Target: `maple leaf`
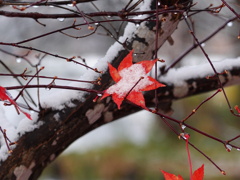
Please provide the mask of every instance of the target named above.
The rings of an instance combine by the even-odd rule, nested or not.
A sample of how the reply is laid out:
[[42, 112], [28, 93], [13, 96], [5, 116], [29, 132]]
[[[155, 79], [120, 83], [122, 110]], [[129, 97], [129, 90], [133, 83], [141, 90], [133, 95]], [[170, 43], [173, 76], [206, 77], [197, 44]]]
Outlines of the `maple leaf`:
[[14, 105], [15, 108], [18, 114], [20, 114], [20, 112], [24, 114], [28, 119], [32, 120], [31, 116], [29, 116], [31, 115], [23, 111], [13, 99], [10, 94], [4, 87], [0, 86], [0, 100], [1, 100], [7, 103]]
[[113, 100], [117, 105], [119, 110], [123, 100], [125, 99], [143, 108], [146, 108], [145, 103], [144, 97], [142, 93], [142, 91], [147, 91], [156, 89], [160, 87], [164, 87], [165, 85], [160, 83], [153, 78], [147, 75], [157, 61], [157, 59], [155, 60], [149, 60], [141, 61], [137, 63], [133, 64], [132, 61], [133, 50], [129, 52], [129, 53], [122, 61], [119, 66], [118, 69], [114, 68], [110, 63], [108, 63], [109, 71], [112, 78], [116, 83], [108, 88], [109, 89], [105, 90], [103, 95], [101, 99], [103, 99], [111, 95]]
[[173, 174], [166, 172], [162, 170], [160, 171], [163, 173], [165, 180], [183, 180], [183, 178], [179, 175], [177, 176]]
[[[193, 174], [192, 178], [190, 179], [193, 180], [203, 180], [204, 174], [204, 165], [201, 166], [201, 167], [196, 170], [195, 171]], [[160, 171], [163, 173], [165, 180], [183, 180], [183, 178], [179, 175], [177, 176], [173, 174], [166, 172], [162, 170]]]
[[203, 180], [204, 174], [204, 165], [201, 166], [201, 167], [194, 171], [196, 172], [193, 173], [192, 180]]

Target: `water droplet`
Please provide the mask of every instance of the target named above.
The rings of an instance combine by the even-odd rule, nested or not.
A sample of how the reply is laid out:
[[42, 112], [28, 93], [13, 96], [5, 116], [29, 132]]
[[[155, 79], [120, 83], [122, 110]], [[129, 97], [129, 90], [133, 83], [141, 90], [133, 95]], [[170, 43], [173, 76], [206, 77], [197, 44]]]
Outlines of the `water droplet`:
[[110, 18], [112, 16], [108, 15], [107, 17]]
[[201, 46], [203, 47], [207, 44], [204, 43], [202, 43]]
[[136, 27], [139, 27], [141, 25], [137, 24], [136, 23]]
[[233, 26], [233, 22], [231, 22], [227, 23], [228, 28], [229, 27], [232, 27]]
[[179, 138], [180, 140], [181, 138], [181, 137], [186, 140], [188, 138], [185, 137], [185, 133], [180, 133]]
[[186, 14], [185, 16], [186, 20], [188, 17]]
[[34, 5], [33, 8], [38, 8], [40, 6]]
[[16, 62], [19, 63], [21, 63], [22, 59], [23, 58], [18, 57], [20, 58], [16, 58]]
[[63, 22], [65, 19], [66, 18], [56, 18], [61, 22]]
[[101, 97], [102, 95], [103, 94], [98, 94], [96, 95]]
[[96, 26], [100, 24], [99, 23], [95, 23]]
[[52, 89], [48, 87], [44, 89], [48, 90], [46, 91], [50, 91]]
[[51, 5], [48, 7], [52, 8], [55, 6]]
[[142, 17], [142, 15], [138, 15], [138, 17]]
[[160, 4], [162, 3], [158, 2], [158, 6], [162, 5]]
[[240, 148], [235, 149], [238, 151], [240, 151]]
[[232, 149], [232, 146], [228, 144], [226, 145], [226, 149], [229, 153]]
[[67, 4], [67, 6], [72, 7], [73, 7], [73, 6], [72, 2], [71, 4]]
[[180, 127], [184, 130], [186, 127], [187, 126], [183, 125]]

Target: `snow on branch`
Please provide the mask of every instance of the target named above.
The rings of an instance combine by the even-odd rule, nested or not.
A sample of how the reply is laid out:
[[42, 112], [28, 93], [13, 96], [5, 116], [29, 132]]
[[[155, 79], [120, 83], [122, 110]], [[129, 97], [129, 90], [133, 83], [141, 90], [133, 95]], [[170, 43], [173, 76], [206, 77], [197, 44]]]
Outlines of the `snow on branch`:
[[[190, 96], [188, 91], [190, 86], [189, 83], [191, 82], [193, 88], [198, 88], [196, 82], [197, 84], [197, 81], [205, 79], [206, 80], [210, 80], [214, 78], [214, 73], [209, 63], [203, 63], [205, 64], [201, 64], [193, 66], [185, 66], [180, 68], [174, 69], [170, 69], [168, 73], [164, 76], [160, 76], [159, 81], [169, 85], [172, 85], [175, 89], [173, 93], [175, 98], [182, 98], [186, 96]], [[219, 74], [221, 81], [224, 86], [235, 85], [240, 83], [240, 78], [239, 73], [235, 74], [234, 70], [236, 69], [240, 69], [240, 57], [233, 59], [225, 59], [227, 60], [213, 62], [213, 64]], [[211, 84], [211, 83], [207, 84], [210, 88]]]
[[4, 108], [3, 109], [1, 105], [0, 108], [0, 127], [4, 132], [5, 133], [0, 133], [0, 145], [1, 143], [0, 150], [0, 162], [6, 160], [13, 148], [15, 148], [15, 143], [19, 138], [20, 137], [27, 132], [30, 132], [37, 128], [41, 126], [43, 122], [37, 122], [37, 114], [34, 114], [33, 116], [33, 120], [30, 120], [27, 118], [26, 117], [20, 121], [18, 125], [13, 124], [9, 121], [5, 115]]

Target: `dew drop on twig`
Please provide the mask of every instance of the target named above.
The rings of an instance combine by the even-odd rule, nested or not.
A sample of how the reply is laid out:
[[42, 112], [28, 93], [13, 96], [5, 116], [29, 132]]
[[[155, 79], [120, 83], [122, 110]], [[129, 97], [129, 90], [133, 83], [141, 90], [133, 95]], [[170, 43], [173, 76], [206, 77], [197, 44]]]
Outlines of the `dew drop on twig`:
[[185, 125], [181, 125], [182, 130], [183, 130], [187, 127]]
[[22, 61], [22, 58], [16, 58], [16, 62], [19, 63], [23, 62]]
[[34, 5], [33, 8], [38, 8], [40, 6]]
[[227, 23], [228, 28], [229, 27], [232, 27], [233, 26], [233, 22], [231, 22]]
[[204, 43], [202, 43], [201, 46], [203, 47], [207, 44]]
[[226, 149], [229, 153], [232, 149], [232, 146], [228, 144], [226, 145]]
[[240, 151], [240, 148], [235, 149], [238, 151]]
[[56, 18], [61, 22], [63, 22], [65, 19], [66, 18]]

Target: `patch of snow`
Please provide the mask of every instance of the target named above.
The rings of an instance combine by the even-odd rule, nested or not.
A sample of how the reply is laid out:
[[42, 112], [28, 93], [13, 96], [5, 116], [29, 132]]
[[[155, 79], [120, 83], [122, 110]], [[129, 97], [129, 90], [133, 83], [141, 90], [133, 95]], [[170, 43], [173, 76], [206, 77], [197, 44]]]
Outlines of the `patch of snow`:
[[[213, 75], [214, 73], [213, 69], [212, 68], [209, 63], [203, 63], [205, 64], [201, 64], [192, 66], [185, 66], [180, 68], [174, 69], [170, 69], [166, 75], [160, 77], [160, 82], [165, 82], [169, 84], [173, 84], [176, 86], [182, 86], [186, 80], [197, 78], [201, 78], [206, 77], [209, 75]], [[225, 70], [231, 69], [235, 67], [239, 67], [240, 65], [240, 57], [232, 59], [228, 59], [221, 61], [216, 61], [212, 63], [219, 74]]]
[[[21, 135], [25, 134], [25, 133], [33, 130], [41, 126], [43, 124], [40, 122], [36, 123], [38, 117], [37, 113], [35, 113], [31, 114], [33, 120], [29, 120], [27, 117], [23, 117], [25, 118], [21, 120], [20, 121], [17, 127], [13, 124], [11, 124], [5, 115], [4, 109], [1, 104], [0, 107], [0, 124], [1, 128], [6, 130], [6, 134], [9, 139], [13, 142], [17, 141]], [[8, 149], [5, 143], [5, 140], [1, 132], [0, 135], [0, 145], [1, 143], [0, 150], [0, 161], [2, 161], [6, 160], [9, 155]], [[15, 145], [10, 147], [12, 150], [15, 146]]]
[[[5, 129], [6, 131], [6, 133], [10, 140], [15, 141], [16, 137], [16, 130], [13, 124], [10, 123], [5, 115], [5, 112], [1, 104], [0, 106], [0, 125], [3, 130]], [[2, 133], [0, 133], [0, 161], [3, 160], [5, 160], [8, 156], [9, 155], [7, 147], [5, 144], [5, 140]]]
[[[152, 84], [153, 82], [148, 80], [147, 75], [145, 69], [142, 64], [133, 64], [133, 65], [120, 71], [119, 74], [122, 78], [119, 82], [110, 87], [106, 92], [109, 94], [111, 94], [115, 93], [119, 95], [119, 97], [124, 97], [133, 87], [133, 91], [139, 91], [147, 86]], [[143, 77], [144, 78], [140, 80], [141, 77]], [[136, 85], [137, 81], [139, 83]]]
[[38, 122], [37, 119], [38, 121], [38, 114], [36, 113], [32, 116], [33, 120], [28, 120], [30, 119], [25, 118], [22, 120], [20, 122], [16, 130], [19, 135], [21, 136], [27, 132], [30, 132], [37, 128], [39, 128], [42, 124], [43, 126], [43, 122], [42, 121]]
[[150, 6], [152, 2], [150, 1], [143, 1], [142, 5], [140, 7], [140, 11], [145, 11], [150, 10]]

